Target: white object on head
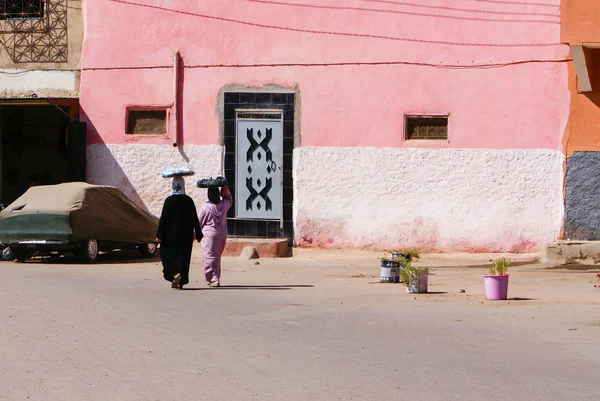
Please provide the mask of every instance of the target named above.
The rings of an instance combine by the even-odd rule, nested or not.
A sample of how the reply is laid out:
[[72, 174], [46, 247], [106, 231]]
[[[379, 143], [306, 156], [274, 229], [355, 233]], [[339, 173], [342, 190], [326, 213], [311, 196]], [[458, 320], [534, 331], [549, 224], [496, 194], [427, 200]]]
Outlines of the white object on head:
[[183, 177], [179, 176], [173, 178], [172, 185], [172, 195], [185, 195], [185, 181]]
[[179, 168], [168, 167], [160, 174], [164, 178], [168, 178], [180, 176], [190, 176], [195, 174], [194, 170], [190, 168], [183, 167]]

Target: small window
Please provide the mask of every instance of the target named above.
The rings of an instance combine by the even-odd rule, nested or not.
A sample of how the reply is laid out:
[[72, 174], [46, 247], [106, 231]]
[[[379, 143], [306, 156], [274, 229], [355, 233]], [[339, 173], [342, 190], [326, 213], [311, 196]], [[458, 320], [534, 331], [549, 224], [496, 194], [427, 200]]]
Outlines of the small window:
[[33, 19], [42, 18], [44, 15], [44, 0], [0, 0], [0, 20], [13, 19]]
[[166, 109], [129, 109], [127, 112], [127, 128], [126, 133], [132, 135], [167, 135], [167, 114]]
[[405, 116], [405, 138], [408, 140], [448, 140], [448, 116]]

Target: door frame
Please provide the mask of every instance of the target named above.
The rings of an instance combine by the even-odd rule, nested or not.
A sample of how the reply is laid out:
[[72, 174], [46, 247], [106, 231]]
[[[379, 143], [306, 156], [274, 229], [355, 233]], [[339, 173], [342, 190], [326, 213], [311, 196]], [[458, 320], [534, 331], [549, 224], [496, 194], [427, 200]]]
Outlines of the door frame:
[[236, 217], [236, 207], [229, 208], [228, 216], [228, 232], [231, 237], [252, 238], [275, 238], [288, 239], [291, 243], [294, 237], [293, 222], [293, 152], [296, 137], [295, 126], [295, 106], [296, 94], [289, 91], [282, 92], [245, 92], [239, 91], [223, 92], [223, 107], [222, 111], [223, 125], [223, 143], [225, 147], [224, 166], [224, 174], [230, 183], [230, 188], [235, 199], [236, 180], [235, 171], [237, 160], [236, 156], [237, 114], [252, 111], [261, 113], [272, 112], [280, 112], [283, 117], [283, 156], [282, 169], [283, 173], [282, 182], [283, 187], [282, 196], [283, 217], [281, 221], [254, 219], [243, 219]]

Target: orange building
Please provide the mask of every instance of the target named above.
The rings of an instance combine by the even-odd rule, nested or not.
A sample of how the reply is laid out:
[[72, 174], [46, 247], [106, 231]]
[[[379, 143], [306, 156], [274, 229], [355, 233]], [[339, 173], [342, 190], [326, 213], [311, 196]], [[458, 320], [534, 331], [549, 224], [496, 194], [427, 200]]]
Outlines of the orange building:
[[570, 115], [563, 141], [564, 149], [567, 159], [567, 167], [565, 183], [565, 215], [564, 238], [576, 240], [600, 240], [600, 8], [595, 0], [561, 0], [561, 40], [570, 46], [572, 60], [569, 64], [569, 88], [571, 96]]

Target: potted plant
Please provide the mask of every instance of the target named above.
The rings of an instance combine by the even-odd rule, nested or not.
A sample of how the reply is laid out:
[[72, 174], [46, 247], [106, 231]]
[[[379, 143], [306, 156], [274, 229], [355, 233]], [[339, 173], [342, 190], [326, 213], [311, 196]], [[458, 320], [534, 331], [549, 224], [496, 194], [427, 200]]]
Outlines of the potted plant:
[[402, 252], [400, 251], [394, 250], [390, 250], [392, 251], [389, 251], [390, 257], [390, 259], [395, 260], [400, 259], [401, 257], [400, 253]]
[[399, 282], [399, 274], [400, 262], [399, 260], [386, 257], [380, 258], [381, 262], [380, 282], [384, 283], [391, 282]]
[[508, 268], [510, 265], [510, 261], [505, 258], [501, 258], [494, 261], [489, 269], [488, 274], [484, 276], [484, 281], [487, 300], [507, 300], [509, 276], [507, 273]]
[[400, 253], [401, 257], [402, 257], [408, 261], [412, 262], [420, 259], [420, 253], [415, 249], [407, 249], [409, 250], [405, 250]]
[[429, 269], [424, 267], [413, 267], [410, 261], [406, 261], [403, 268], [400, 272], [400, 277], [401, 281], [405, 286], [408, 293], [427, 293], [428, 289], [428, 277]]
[[406, 250], [402, 250], [400, 251], [394, 250], [390, 251], [390, 256], [392, 260], [400, 259], [402, 264], [402, 260], [409, 261], [414, 261], [420, 259], [420, 255], [418, 251], [415, 249], [410, 249]]

